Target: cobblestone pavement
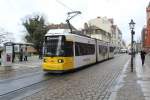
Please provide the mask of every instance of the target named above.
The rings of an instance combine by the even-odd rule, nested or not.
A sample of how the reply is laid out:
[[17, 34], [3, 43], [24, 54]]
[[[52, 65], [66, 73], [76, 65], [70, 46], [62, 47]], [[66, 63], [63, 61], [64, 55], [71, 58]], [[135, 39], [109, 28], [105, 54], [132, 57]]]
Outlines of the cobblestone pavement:
[[149, 59], [150, 61], [150, 57], [148, 54], [146, 57], [145, 65], [143, 66], [142, 67], [141, 62], [140, 55], [136, 55], [134, 65], [134, 72], [131, 72], [131, 70], [130, 61], [127, 65], [124, 69], [124, 70], [121, 75], [120, 78], [120, 80], [118, 80], [117, 84], [113, 90], [112, 88], [112, 93], [109, 100], [150, 100], [150, 67], [149, 69], [150, 65]]
[[[23, 98], [22, 100], [108, 100], [109, 97], [111, 93], [111, 91], [110, 91], [113, 86], [115, 86], [116, 80], [123, 68], [125, 63], [126, 63], [129, 58], [129, 56], [127, 55], [121, 55], [123, 56], [114, 57], [116, 58], [97, 64], [92, 66], [76, 72], [65, 74], [60, 75], [56, 75], [52, 80], [49, 80], [48, 84], [42, 87], [46, 87], [44, 89], [31, 95], [31, 94]], [[51, 76], [51, 74], [48, 75]]]
[[144, 97], [144, 96], [141, 89], [140, 85], [137, 83], [138, 77], [136, 76], [135, 67], [134, 68], [134, 72], [131, 72], [130, 61], [125, 68], [122, 74], [121, 74], [120, 78], [117, 83], [117, 84], [113, 90], [112, 89], [112, 93], [109, 99], [110, 100], [145, 100]]
[[149, 66], [150, 66], [150, 53], [146, 55], [145, 63]]
[[25, 74], [36, 72], [41, 70], [40, 64], [41, 66], [41, 60], [39, 60], [37, 56], [32, 56], [34, 57], [28, 57], [28, 61], [24, 62], [26, 61], [18, 62], [20, 61], [16, 60], [15, 61], [12, 65], [11, 70], [5, 71], [0, 71], [0, 80], [7, 79], [13, 77], [19, 76]]
[[137, 73], [138, 78], [139, 76], [138, 82], [140, 85], [145, 98], [145, 100], [150, 100], [150, 54], [147, 54], [146, 57], [144, 66], [141, 65], [141, 62], [140, 55], [138, 55], [136, 61], [137, 59], [137, 68], [136, 66]]

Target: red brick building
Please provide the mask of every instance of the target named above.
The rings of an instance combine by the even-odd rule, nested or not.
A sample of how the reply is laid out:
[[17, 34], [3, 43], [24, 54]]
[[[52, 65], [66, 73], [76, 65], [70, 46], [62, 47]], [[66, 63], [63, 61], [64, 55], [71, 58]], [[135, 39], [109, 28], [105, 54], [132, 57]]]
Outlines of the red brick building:
[[146, 48], [150, 48], [150, 2], [147, 8], [146, 7], [147, 19], [147, 24], [144, 32], [143, 33], [143, 37], [142, 35], [143, 39], [143, 47]]

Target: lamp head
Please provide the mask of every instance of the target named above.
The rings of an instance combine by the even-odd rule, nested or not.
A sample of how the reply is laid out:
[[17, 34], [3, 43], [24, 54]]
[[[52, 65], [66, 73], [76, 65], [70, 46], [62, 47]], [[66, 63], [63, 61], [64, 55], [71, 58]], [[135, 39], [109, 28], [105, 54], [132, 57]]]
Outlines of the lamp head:
[[135, 23], [132, 18], [131, 21], [129, 24], [130, 29], [133, 30], [135, 26]]

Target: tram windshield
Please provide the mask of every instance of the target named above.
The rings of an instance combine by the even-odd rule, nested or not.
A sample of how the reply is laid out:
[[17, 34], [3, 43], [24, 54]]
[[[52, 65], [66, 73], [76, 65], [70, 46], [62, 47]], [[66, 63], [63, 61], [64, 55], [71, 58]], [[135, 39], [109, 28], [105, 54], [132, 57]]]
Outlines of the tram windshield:
[[50, 57], [57, 56], [72, 56], [73, 54], [73, 43], [71, 42], [66, 42], [65, 40], [65, 36], [49, 36], [45, 37], [44, 52], [44, 56], [52, 56]]

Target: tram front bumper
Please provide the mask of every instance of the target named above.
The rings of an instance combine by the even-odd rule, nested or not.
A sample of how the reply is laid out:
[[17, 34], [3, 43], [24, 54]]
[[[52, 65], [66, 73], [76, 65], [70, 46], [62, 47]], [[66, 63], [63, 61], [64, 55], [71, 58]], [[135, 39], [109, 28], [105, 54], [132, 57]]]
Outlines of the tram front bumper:
[[71, 57], [58, 57], [50, 58], [46, 57], [48, 58], [45, 57], [43, 61], [42, 66], [43, 70], [59, 70], [57, 71], [61, 70], [59, 71], [65, 70], [63, 71], [73, 69], [74, 65], [73, 67], [74, 63], [73, 65], [73, 58]]
[[63, 68], [64, 65], [62, 64], [50, 64], [44, 63], [46, 64], [42, 64], [43, 71], [44, 70], [64, 70], [64, 66]]

